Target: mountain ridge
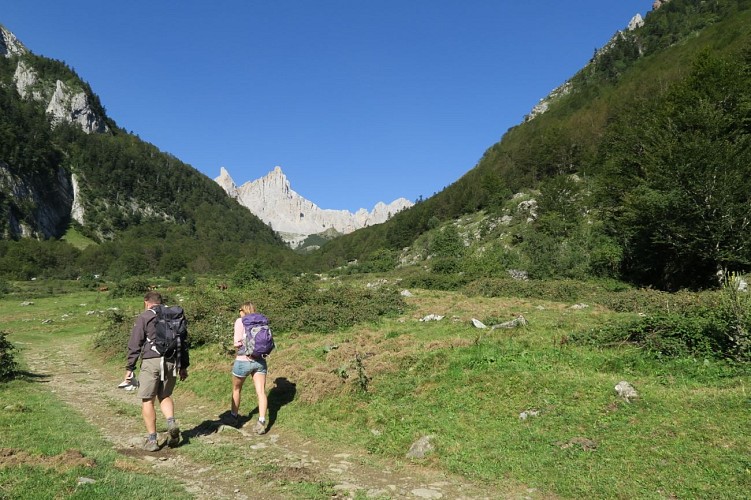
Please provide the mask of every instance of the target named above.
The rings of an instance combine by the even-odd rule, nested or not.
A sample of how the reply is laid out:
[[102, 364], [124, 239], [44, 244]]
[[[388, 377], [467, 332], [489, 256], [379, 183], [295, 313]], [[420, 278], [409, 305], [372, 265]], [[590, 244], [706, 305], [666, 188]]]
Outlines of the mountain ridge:
[[339, 234], [347, 234], [362, 228], [382, 223], [397, 213], [414, 205], [403, 196], [389, 203], [379, 202], [369, 211], [363, 207], [353, 213], [347, 210], [324, 209], [300, 195], [292, 189], [289, 180], [279, 165], [272, 170], [264, 176], [255, 180], [246, 182], [238, 186], [225, 168], [221, 167], [219, 176], [214, 179], [225, 191], [229, 195], [278, 232], [291, 246], [296, 247], [308, 236], [324, 233], [331, 234], [332, 230]]

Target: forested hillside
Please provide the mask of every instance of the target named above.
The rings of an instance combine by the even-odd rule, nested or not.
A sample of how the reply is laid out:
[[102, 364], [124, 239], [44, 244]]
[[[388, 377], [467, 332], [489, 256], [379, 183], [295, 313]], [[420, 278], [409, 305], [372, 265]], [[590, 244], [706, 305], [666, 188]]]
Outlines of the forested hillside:
[[[118, 127], [105, 113], [104, 107], [88, 85], [63, 63], [29, 53], [0, 58], [0, 234], [0, 274], [7, 278], [24, 279], [35, 276], [75, 277], [87, 273], [115, 275], [230, 272], [242, 261], [250, 259], [280, 268], [295, 269], [300, 261], [272, 230], [226, 194], [215, 182], [180, 160]], [[44, 96], [51, 93], [56, 82], [62, 82], [63, 88], [84, 92], [95, 115], [106, 117], [106, 132], [86, 134], [77, 123], [55, 122], [45, 107]], [[33, 72], [27, 96], [19, 96], [18, 68]], [[71, 246], [60, 238], [77, 242]]]
[[[489, 230], [482, 241], [484, 253], [526, 269], [534, 278], [609, 276], [669, 289], [712, 285], [718, 270], [748, 271], [751, 258], [749, 225], [751, 153], [748, 123], [751, 110], [751, 1], [672, 0], [647, 15], [643, 26], [620, 34], [595, 54], [590, 62], [568, 82], [569, 93], [553, 99], [547, 112], [509, 130], [498, 143], [489, 148], [475, 167], [445, 190], [399, 214], [382, 226], [369, 228], [330, 242], [315, 257], [322, 266], [354, 260], [383, 262], [384, 252], [396, 256], [432, 230], [463, 216], [481, 211], [489, 220], [510, 214], [510, 202], [522, 195], [532, 198], [535, 208], [532, 222], [502, 232]], [[470, 271], [468, 262], [454, 271]], [[480, 269], [480, 273], [506, 271]]]

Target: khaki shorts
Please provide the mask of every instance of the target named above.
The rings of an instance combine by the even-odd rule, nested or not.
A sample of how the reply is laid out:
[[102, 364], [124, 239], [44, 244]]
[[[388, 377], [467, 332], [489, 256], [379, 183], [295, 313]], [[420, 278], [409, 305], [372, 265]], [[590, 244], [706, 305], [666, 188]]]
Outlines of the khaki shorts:
[[161, 370], [162, 358], [148, 358], [141, 361], [141, 369], [139, 375], [139, 384], [138, 397], [142, 399], [152, 399], [156, 396], [159, 401], [171, 396], [176, 382], [176, 377], [174, 373], [175, 361], [164, 360], [164, 376], [165, 380], [161, 382]]

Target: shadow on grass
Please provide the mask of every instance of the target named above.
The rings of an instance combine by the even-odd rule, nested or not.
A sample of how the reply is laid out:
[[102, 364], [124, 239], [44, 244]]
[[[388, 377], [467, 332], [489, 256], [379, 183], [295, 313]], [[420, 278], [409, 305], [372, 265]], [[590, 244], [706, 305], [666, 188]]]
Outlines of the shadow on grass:
[[[273, 426], [276, 420], [278, 412], [283, 406], [293, 401], [296, 394], [296, 384], [283, 377], [279, 377], [274, 380], [275, 386], [268, 392], [268, 414], [269, 416], [266, 428], [268, 432]], [[257, 406], [249, 413], [248, 420], [252, 418], [254, 414], [258, 414], [258, 408]]]
[[35, 382], [40, 383], [47, 382], [51, 379], [51, 374], [28, 372], [30, 371], [21, 370], [14, 373], [13, 379], [26, 381], [29, 382]]

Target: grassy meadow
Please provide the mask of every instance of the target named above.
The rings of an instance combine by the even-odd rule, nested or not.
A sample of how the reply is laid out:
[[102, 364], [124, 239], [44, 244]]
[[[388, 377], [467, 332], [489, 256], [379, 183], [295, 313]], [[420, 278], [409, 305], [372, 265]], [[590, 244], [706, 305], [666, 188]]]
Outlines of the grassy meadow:
[[[419, 437], [430, 435], [436, 451], [417, 462], [464, 476], [501, 496], [513, 485], [525, 485], [544, 497], [577, 498], [746, 498], [751, 490], [751, 371], [748, 365], [714, 358], [661, 358], [629, 344], [604, 348], [570, 341], [592, 330], [638, 317], [638, 312], [616, 312], [599, 305], [528, 298], [467, 296], [459, 292], [412, 289], [401, 312], [332, 331], [307, 333], [291, 329], [276, 333], [277, 347], [270, 360], [268, 381], [274, 425], [332, 448], [344, 446], [368, 451], [374, 461], [383, 460], [396, 467], [411, 460], [404, 455]], [[41, 488], [50, 499], [99, 489], [143, 496], [151, 488], [176, 497], [187, 494], [157, 480], [144, 483], [88, 424], [46, 392], [36, 373], [0, 385], [0, 448], [18, 450], [35, 457], [58, 457], [74, 440], [81, 455], [95, 459], [97, 467], [51, 468], [42, 460], [0, 466], [0, 497], [16, 498]], [[51, 294], [38, 293], [32, 306], [20, 307], [22, 291], [0, 299], [1, 328], [18, 348], [23, 367], [24, 344], [49, 337], [95, 336], [108, 328], [104, 315], [83, 315], [84, 310], [120, 307], [130, 322], [142, 304], [139, 295], [114, 299], [105, 292], [52, 290]], [[191, 398], [218, 409], [229, 402], [228, 374], [232, 356], [223, 345], [208, 343], [193, 350], [190, 380], [178, 386], [178, 398]], [[509, 329], [477, 329], [470, 324], [473, 317], [491, 326], [523, 315], [528, 325]], [[300, 498], [325, 498], [331, 487], [305, 483], [294, 490]], [[613, 389], [619, 381], [628, 381], [640, 395], [627, 403]], [[91, 351], [116, 374], [122, 369], [122, 357]], [[198, 460], [214, 461], [207, 449], [184, 450]], [[241, 412], [253, 411], [251, 392], [246, 392]], [[199, 291], [188, 288], [171, 293], [189, 299]], [[76, 477], [96, 478], [98, 483], [76, 486]], [[67, 313], [68, 317], [43, 326], [40, 318], [60, 318]], [[444, 316], [441, 321], [419, 321], [429, 314]], [[218, 326], [231, 335], [230, 322], [223, 319]], [[195, 323], [195, 328], [205, 328], [205, 321]], [[230, 310], [238, 296], [230, 296]]]
[[[1, 330], [16, 347], [15, 353], [21, 372], [15, 380], [0, 384], [0, 499], [82, 498], [165, 498], [191, 498], [183, 488], [166, 479], [150, 475], [145, 466], [118, 453], [99, 431], [72, 408], [62, 402], [44, 386], [50, 373], [30, 373], [24, 360], [25, 346], [33, 342], [46, 342], [53, 351], [56, 342], [80, 336], [90, 336], [101, 328], [101, 319], [94, 315], [87, 316], [84, 311], [116, 306], [103, 296], [90, 292], [71, 292], [70, 284], [55, 283], [51, 284], [35, 284], [33, 288], [24, 287], [21, 294], [32, 299], [12, 295], [0, 300]], [[34, 302], [28, 305], [20, 305], [25, 302]]]

